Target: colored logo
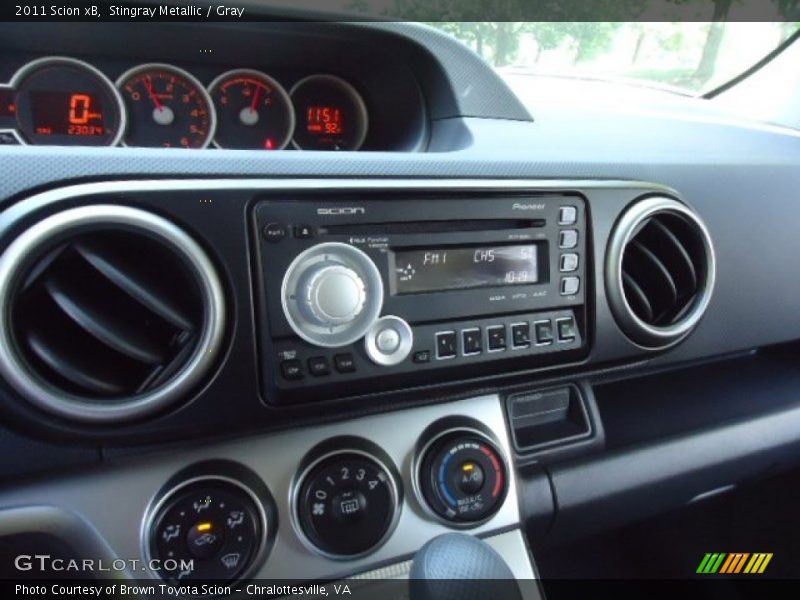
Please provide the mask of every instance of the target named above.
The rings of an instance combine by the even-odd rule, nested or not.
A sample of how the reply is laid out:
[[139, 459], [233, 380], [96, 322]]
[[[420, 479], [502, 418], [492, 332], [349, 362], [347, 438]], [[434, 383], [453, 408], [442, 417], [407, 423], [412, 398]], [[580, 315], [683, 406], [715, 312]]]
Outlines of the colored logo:
[[706, 553], [696, 571], [697, 574], [762, 574], [773, 557], [773, 553]]

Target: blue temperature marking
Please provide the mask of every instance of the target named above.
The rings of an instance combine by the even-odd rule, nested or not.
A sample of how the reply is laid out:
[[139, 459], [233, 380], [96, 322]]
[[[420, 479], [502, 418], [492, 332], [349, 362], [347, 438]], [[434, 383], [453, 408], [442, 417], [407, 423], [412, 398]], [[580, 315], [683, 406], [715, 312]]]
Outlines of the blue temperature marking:
[[453, 507], [457, 507], [457, 502], [448, 489], [447, 484], [445, 480], [445, 475], [447, 466], [453, 455], [448, 453], [439, 470], [439, 481], [442, 492], [447, 500]]

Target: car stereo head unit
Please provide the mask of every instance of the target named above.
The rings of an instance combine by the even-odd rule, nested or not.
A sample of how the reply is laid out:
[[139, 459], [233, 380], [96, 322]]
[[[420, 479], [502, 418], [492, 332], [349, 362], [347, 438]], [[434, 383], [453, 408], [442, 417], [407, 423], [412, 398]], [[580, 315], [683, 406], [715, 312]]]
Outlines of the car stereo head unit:
[[255, 208], [255, 228], [259, 253], [257, 284], [260, 292], [262, 365], [268, 400], [277, 402], [351, 396], [369, 392], [528, 368], [576, 358], [586, 347], [586, 206], [582, 196], [570, 194], [526, 195], [491, 197], [420, 197], [376, 200], [357, 196], [320, 201], [301, 198], [261, 201]]

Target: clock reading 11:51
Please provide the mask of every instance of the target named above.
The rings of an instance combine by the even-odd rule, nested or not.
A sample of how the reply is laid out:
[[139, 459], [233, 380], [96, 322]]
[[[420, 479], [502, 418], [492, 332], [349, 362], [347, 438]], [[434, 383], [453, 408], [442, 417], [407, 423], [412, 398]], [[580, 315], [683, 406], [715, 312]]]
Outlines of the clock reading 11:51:
[[292, 143], [296, 148], [306, 150], [327, 150], [350, 151], [359, 149], [366, 138], [368, 124], [366, 107], [360, 95], [351, 84], [338, 77], [330, 75], [312, 75], [301, 80], [292, 88], [290, 95], [298, 120]]

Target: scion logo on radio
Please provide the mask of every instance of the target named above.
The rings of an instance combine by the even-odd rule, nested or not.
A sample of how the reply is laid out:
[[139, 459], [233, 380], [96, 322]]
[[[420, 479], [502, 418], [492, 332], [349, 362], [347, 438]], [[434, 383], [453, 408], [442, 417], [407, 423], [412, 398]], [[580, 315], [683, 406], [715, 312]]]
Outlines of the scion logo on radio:
[[362, 207], [336, 207], [332, 208], [317, 208], [317, 214], [322, 215], [329, 215], [333, 216], [338, 215], [352, 215], [365, 214], [365, 209]]

